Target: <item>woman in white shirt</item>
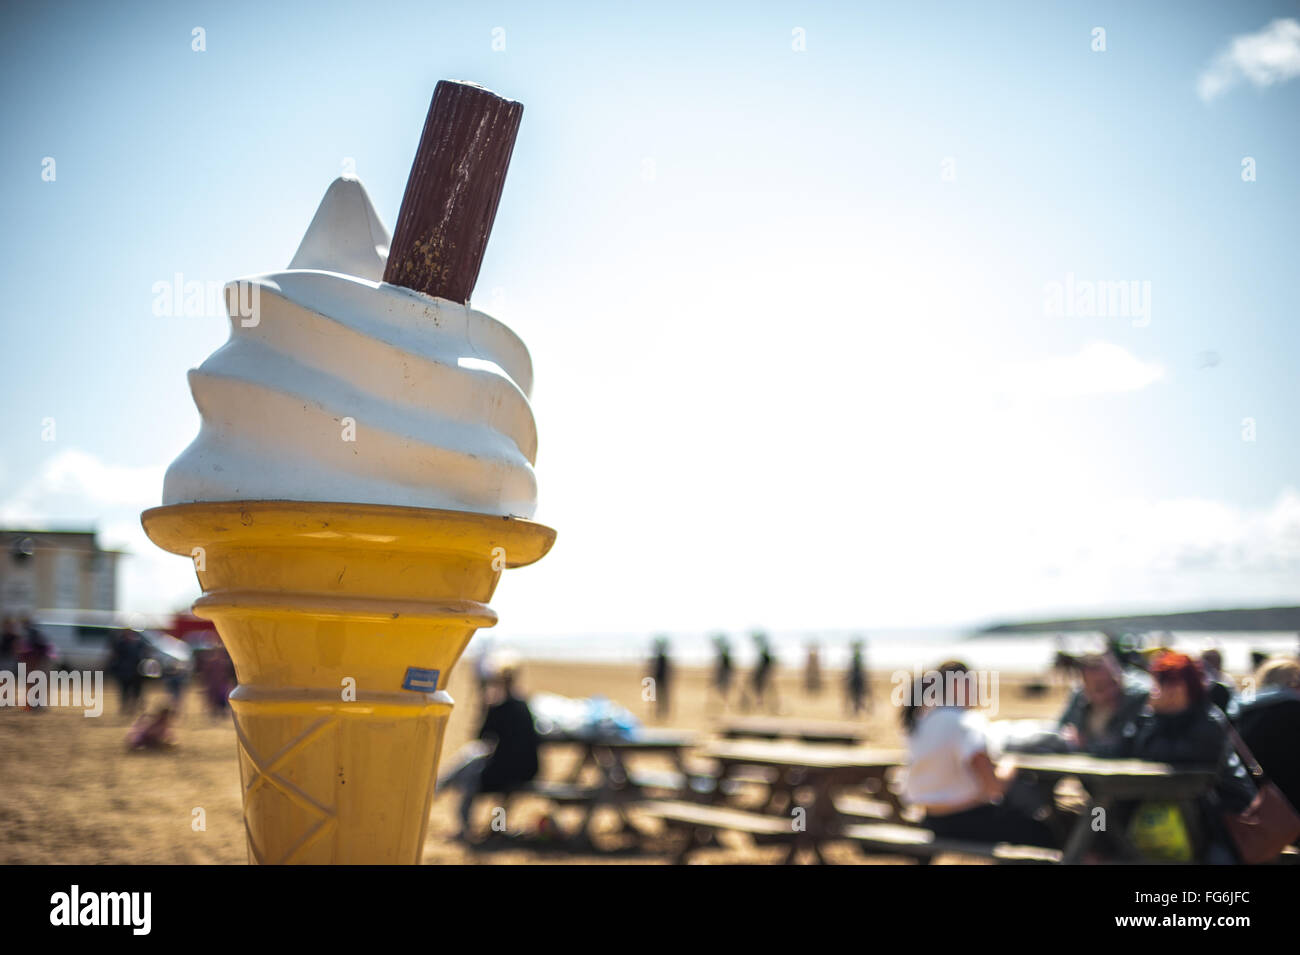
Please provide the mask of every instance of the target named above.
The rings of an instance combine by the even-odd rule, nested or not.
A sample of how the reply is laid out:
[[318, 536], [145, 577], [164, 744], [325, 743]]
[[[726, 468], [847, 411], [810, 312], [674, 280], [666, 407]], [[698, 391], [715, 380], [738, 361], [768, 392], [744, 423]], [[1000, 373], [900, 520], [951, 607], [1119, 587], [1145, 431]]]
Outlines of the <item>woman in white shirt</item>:
[[924, 675], [914, 688], [911, 701], [903, 709], [903, 722], [907, 737], [908, 766], [904, 794], [906, 801], [925, 810], [923, 825], [941, 838], [985, 842], [1003, 842], [1051, 847], [1058, 844], [1049, 826], [1001, 801], [1014, 777], [1014, 772], [1000, 772], [994, 762], [999, 755], [991, 745], [984, 716], [973, 709], [974, 694], [961, 692], [948, 699], [952, 675], [965, 686], [968, 667], [953, 660]]

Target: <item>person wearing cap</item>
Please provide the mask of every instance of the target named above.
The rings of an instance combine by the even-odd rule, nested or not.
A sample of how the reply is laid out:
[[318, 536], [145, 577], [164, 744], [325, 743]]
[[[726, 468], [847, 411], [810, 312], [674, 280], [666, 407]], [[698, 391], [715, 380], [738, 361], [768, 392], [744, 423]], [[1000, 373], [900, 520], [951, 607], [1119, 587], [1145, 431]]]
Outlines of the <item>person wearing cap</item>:
[[1239, 860], [1223, 819], [1224, 812], [1239, 813], [1249, 806], [1257, 791], [1230, 738], [1227, 717], [1210, 700], [1208, 687], [1199, 662], [1179, 652], [1165, 652], [1153, 659], [1151, 671], [1154, 680], [1148, 708], [1115, 756], [1169, 764], [1181, 768], [1210, 768], [1216, 773], [1213, 787], [1197, 801], [1202, 842], [1201, 862], [1231, 864]]
[[1149, 681], [1133, 671], [1126, 671], [1110, 649], [1081, 656], [1078, 661], [1082, 685], [1072, 694], [1058, 723], [1060, 732], [1071, 748], [1098, 756], [1110, 755], [1123, 744], [1125, 733], [1129, 731], [1146, 706], [1150, 689]]

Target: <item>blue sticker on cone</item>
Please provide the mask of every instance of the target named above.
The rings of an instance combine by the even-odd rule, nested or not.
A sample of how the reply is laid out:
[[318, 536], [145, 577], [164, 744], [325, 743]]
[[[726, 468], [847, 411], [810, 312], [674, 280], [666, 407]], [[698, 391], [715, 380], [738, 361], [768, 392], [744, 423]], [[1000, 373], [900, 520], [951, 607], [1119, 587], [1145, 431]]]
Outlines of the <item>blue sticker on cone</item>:
[[429, 693], [436, 692], [440, 674], [440, 670], [409, 667], [406, 673], [402, 688], [406, 690]]

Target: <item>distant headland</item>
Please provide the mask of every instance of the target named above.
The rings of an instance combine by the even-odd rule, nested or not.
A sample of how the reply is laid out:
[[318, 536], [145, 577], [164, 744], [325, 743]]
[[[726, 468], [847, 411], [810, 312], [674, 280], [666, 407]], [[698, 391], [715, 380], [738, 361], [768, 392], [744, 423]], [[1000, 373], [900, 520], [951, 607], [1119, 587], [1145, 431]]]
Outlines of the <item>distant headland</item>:
[[1251, 609], [1232, 609], [1105, 617], [1015, 622], [1000, 622], [979, 629], [975, 635], [994, 634], [1094, 631], [1146, 631], [1157, 630], [1180, 631], [1264, 632], [1300, 631], [1300, 606]]

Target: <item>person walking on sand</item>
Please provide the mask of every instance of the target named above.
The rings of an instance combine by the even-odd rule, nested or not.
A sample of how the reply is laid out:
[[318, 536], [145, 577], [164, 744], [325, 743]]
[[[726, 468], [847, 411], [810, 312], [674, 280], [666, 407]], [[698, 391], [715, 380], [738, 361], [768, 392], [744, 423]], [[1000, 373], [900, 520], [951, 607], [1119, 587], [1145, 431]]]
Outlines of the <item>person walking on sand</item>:
[[725, 709], [729, 702], [730, 692], [734, 674], [734, 670], [729, 641], [725, 634], [719, 633], [712, 638], [715, 649], [715, 662], [712, 680], [712, 689], [719, 699], [721, 708]]
[[820, 695], [822, 688], [822, 679], [819, 647], [816, 642], [811, 642], [808, 646], [804, 672], [804, 690], [806, 695], [814, 698]]
[[108, 671], [118, 683], [121, 696], [121, 713], [132, 714], [139, 708], [143, 687], [143, 678], [140, 672], [140, 667], [144, 654], [144, 646], [139, 634], [131, 629], [120, 629], [115, 633], [107, 666]]
[[668, 718], [670, 710], [670, 683], [672, 672], [668, 641], [665, 636], [656, 637], [654, 645], [654, 654], [652, 662], [653, 696], [657, 718], [661, 720]]
[[15, 617], [5, 617], [3, 624], [3, 628], [0, 632], [0, 672], [16, 672], [17, 656], [20, 648], [21, 638], [19, 623]]
[[[18, 662], [22, 664], [28, 673], [46, 670], [51, 666], [54, 656], [52, 646], [30, 618], [24, 618], [20, 626], [20, 637], [18, 641]], [[29, 697], [25, 708], [32, 713], [40, 710], [42, 704], [29, 702], [34, 697]]]
[[179, 714], [182, 708], [184, 694], [190, 675], [189, 669], [177, 667], [163, 677], [163, 683], [174, 710]]
[[225, 715], [228, 698], [235, 684], [232, 662], [222, 643], [217, 638], [210, 647], [204, 651], [200, 666], [205, 700], [212, 719], [218, 719]]
[[852, 716], [859, 717], [866, 708], [866, 702], [870, 695], [864, 656], [864, 641], [858, 640], [851, 645], [851, 657], [846, 676], [846, 704]]
[[758, 631], [752, 635], [757, 650], [757, 659], [751, 675], [749, 687], [742, 693], [741, 702], [742, 711], [748, 710], [751, 702], [759, 709], [776, 710], [779, 706], [775, 689], [772, 683], [772, 676], [775, 663], [766, 634]]

